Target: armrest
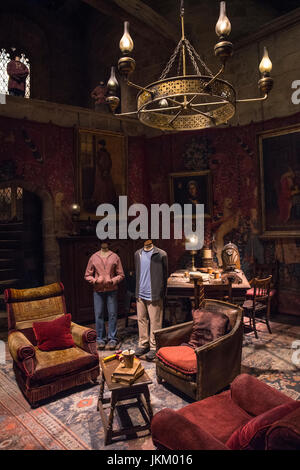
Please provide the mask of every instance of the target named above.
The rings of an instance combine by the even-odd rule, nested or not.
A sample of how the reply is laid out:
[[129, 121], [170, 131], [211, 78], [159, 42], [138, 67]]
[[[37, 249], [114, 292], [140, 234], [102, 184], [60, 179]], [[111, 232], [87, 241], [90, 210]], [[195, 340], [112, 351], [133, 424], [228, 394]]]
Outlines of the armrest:
[[35, 351], [34, 347], [30, 341], [26, 338], [24, 334], [18, 331], [12, 331], [8, 337], [8, 345], [10, 353], [15, 361], [23, 361], [27, 359], [35, 357]]
[[298, 408], [273, 424], [269, 429], [266, 435], [265, 441], [266, 443], [265, 450], [300, 450], [300, 408]]
[[36, 363], [35, 358], [35, 349], [31, 342], [28, 340], [24, 334], [18, 331], [12, 331], [8, 337], [8, 345], [10, 353], [14, 360], [25, 373], [29, 377], [33, 375], [35, 368]]
[[177, 346], [184, 342], [188, 342], [192, 329], [193, 321], [176, 325], [166, 328], [154, 331], [154, 333], [156, 344], [156, 350], [158, 350], [162, 347], [167, 346]]
[[233, 329], [227, 334], [221, 337], [216, 340], [195, 349], [197, 360], [198, 376], [201, 381], [202, 398], [215, 394], [216, 390], [221, 390], [232, 382], [233, 379], [240, 373], [243, 335], [242, 311], [240, 311]]
[[76, 345], [87, 352], [97, 356], [96, 338], [97, 336], [96, 331], [90, 328], [79, 325], [72, 322], [71, 325], [71, 333], [74, 341]]
[[233, 401], [241, 408], [250, 414], [256, 416], [282, 404], [292, 401], [292, 399], [277, 390], [254, 377], [247, 374], [241, 374], [231, 383], [231, 396]]
[[154, 416], [151, 423], [151, 429], [153, 442], [159, 449], [180, 450], [230, 450], [227, 446], [199, 426], [191, 422], [183, 416], [171, 409], [163, 409]]

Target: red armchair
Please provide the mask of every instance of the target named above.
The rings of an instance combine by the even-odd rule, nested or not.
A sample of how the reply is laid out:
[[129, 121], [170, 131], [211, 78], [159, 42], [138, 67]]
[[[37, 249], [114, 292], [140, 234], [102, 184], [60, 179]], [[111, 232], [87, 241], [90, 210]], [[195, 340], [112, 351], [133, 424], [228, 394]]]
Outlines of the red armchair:
[[[239, 448], [251, 449], [280, 450], [300, 450], [300, 403], [296, 401], [248, 374], [240, 374], [232, 383], [230, 389], [219, 394], [188, 405], [177, 411], [170, 409], [164, 409], [157, 413], [153, 418], [151, 426], [153, 443], [158, 449], [167, 450], [229, 450], [233, 448], [232, 440], [236, 435], [235, 431], [247, 424], [246, 443]], [[281, 409], [288, 407], [285, 415], [276, 420], [267, 427], [261, 418], [258, 431], [257, 421], [268, 412], [273, 412], [280, 416], [275, 409], [281, 405]], [[250, 433], [261, 432], [252, 438]], [[231, 444], [227, 441], [231, 438]]]

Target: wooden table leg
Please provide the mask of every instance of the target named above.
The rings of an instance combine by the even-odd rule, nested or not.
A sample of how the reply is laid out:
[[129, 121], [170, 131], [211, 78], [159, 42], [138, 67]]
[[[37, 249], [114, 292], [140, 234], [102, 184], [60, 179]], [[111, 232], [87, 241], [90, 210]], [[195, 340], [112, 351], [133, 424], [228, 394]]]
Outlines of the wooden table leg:
[[114, 413], [117, 401], [117, 398], [114, 392], [112, 392], [111, 398], [110, 411], [109, 415], [108, 422], [107, 430], [105, 438], [105, 445], [107, 445], [111, 443], [112, 441], [112, 435], [113, 425]]
[[145, 398], [146, 400], [148, 411], [150, 421], [150, 423], [153, 417], [153, 412], [150, 397], [150, 393], [148, 387], [146, 386], [144, 393]]
[[98, 400], [97, 405], [97, 411], [99, 411], [99, 401], [103, 401], [104, 390], [105, 380], [104, 376], [103, 371], [101, 371], [100, 384]]

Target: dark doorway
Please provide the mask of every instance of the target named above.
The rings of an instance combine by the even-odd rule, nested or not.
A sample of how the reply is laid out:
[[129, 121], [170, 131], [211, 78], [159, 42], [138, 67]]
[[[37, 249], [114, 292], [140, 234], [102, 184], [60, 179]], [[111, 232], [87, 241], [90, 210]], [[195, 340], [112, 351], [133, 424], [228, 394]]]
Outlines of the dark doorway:
[[6, 288], [25, 288], [36, 287], [43, 284], [43, 246], [42, 201], [37, 195], [25, 189], [15, 182], [1, 184], [0, 191], [0, 294], [3, 298], [3, 293]]

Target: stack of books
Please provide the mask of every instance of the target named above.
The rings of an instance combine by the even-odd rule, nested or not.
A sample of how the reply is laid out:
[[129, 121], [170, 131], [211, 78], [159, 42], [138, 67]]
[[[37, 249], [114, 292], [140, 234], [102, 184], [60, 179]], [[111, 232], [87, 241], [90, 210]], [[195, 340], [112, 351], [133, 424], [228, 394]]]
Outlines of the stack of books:
[[141, 363], [137, 358], [134, 358], [133, 368], [128, 368], [124, 367], [122, 363], [120, 363], [112, 374], [112, 382], [117, 382], [125, 385], [129, 385], [133, 384], [136, 380], [144, 374], [144, 368]]

